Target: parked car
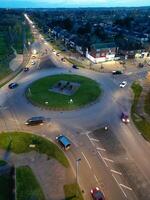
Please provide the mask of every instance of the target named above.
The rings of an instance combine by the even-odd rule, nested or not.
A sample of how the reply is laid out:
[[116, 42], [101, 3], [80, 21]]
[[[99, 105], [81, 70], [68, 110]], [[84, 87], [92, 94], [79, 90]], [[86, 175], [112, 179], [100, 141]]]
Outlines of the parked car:
[[123, 73], [122, 71], [118, 70], [114, 71], [112, 71], [112, 74], [115, 75], [119, 75]]
[[122, 112], [121, 115], [121, 121], [126, 124], [130, 122], [128, 114], [124, 112]]
[[25, 72], [29, 71], [29, 67], [26, 67], [22, 70]]
[[61, 146], [66, 150], [68, 150], [70, 148], [71, 144], [70, 140], [64, 135], [60, 135], [56, 137], [56, 139]]
[[43, 125], [44, 121], [45, 123], [45, 118], [40, 116], [38, 117], [33, 117], [29, 119], [24, 123], [27, 125], [32, 125], [30, 126], [35, 125]]
[[120, 83], [120, 87], [123, 88], [127, 85], [127, 81], [122, 81], [124, 82]]
[[80, 68], [76, 65], [72, 65], [72, 68], [77, 69], [78, 69]]
[[10, 83], [8, 86], [9, 89], [13, 89], [17, 87], [18, 85], [18, 83]]
[[97, 186], [96, 188], [92, 189], [91, 188], [91, 193], [93, 200], [105, 200], [105, 198], [103, 194]]

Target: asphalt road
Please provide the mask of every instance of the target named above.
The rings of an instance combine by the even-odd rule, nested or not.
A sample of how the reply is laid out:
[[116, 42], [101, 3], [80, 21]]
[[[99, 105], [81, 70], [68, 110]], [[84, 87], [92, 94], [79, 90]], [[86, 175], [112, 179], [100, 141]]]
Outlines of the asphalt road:
[[[34, 132], [55, 141], [55, 136], [60, 133], [63, 133], [69, 137], [73, 144], [71, 150], [65, 153], [70, 161], [74, 174], [76, 169], [76, 159], [81, 157], [81, 161], [79, 164], [79, 183], [83, 192], [84, 196], [86, 200], [91, 199], [90, 194], [90, 189], [94, 187], [99, 186], [104, 193], [107, 199], [112, 200], [135, 199], [150, 200], [150, 172], [149, 168], [150, 164], [150, 159], [149, 154], [150, 146], [137, 131], [132, 122], [128, 125], [122, 124], [120, 121], [120, 113], [125, 110], [129, 112], [132, 98], [130, 87], [131, 83], [138, 78], [144, 78], [146, 74], [147, 69], [141, 70], [141, 72], [117, 76], [113, 76], [110, 74], [98, 73], [84, 69], [77, 70], [69, 68], [70, 67], [68, 63], [62, 63], [59, 58], [51, 51], [51, 47], [46, 44], [41, 37], [37, 37], [36, 45], [41, 54], [37, 59], [34, 67], [29, 64], [30, 68], [29, 72], [23, 72], [16, 77], [13, 81], [19, 82], [19, 87], [13, 90], [9, 90], [7, 85], [0, 89], [0, 131], [10, 131], [14, 130]], [[103, 90], [102, 95], [95, 103], [78, 110], [58, 112], [50, 111], [33, 106], [26, 100], [25, 93], [26, 90], [32, 82], [42, 77], [60, 73], [70, 73], [77, 74], [89, 77], [97, 81]], [[31, 116], [45, 116], [47, 120], [45, 126], [27, 127], [23, 123]], [[119, 88], [119, 83], [124, 80], [127, 80], [128, 84], [124, 89]], [[109, 125], [109, 132], [102, 131], [105, 125]], [[48, 64], [51, 68], [44, 68]], [[45, 53], [45, 49], [48, 49], [48, 54]]]

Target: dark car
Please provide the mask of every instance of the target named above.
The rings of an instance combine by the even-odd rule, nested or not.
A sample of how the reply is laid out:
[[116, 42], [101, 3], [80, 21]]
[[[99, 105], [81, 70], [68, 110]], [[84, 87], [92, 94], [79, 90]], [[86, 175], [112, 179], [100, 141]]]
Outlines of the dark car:
[[66, 150], [68, 150], [70, 148], [71, 144], [70, 140], [65, 136], [64, 135], [60, 135], [56, 137], [56, 139], [61, 146]]
[[61, 58], [61, 61], [64, 62], [65, 62], [65, 58]]
[[91, 189], [91, 193], [93, 200], [105, 200], [103, 193], [102, 193], [98, 187], [97, 187], [93, 189]]
[[80, 68], [76, 65], [72, 65], [72, 68], [77, 69], [78, 69]]
[[112, 71], [113, 76], [114, 75], [118, 75], [122, 74], [122, 71], [118, 70], [114, 71]]
[[19, 85], [16, 83], [12, 83], [8, 85], [9, 90], [10, 89], [13, 89], [17, 87]]
[[45, 120], [45, 118], [43, 117], [33, 117], [29, 119], [24, 123], [27, 125], [32, 125], [30, 126], [34, 125], [32, 126], [37, 125], [43, 125], [43, 124]]
[[23, 69], [25, 73], [26, 72], [30, 70], [28, 69], [30, 68], [26, 67]]
[[124, 112], [122, 112], [121, 115], [121, 120], [122, 122], [127, 124], [128, 123], [130, 122], [128, 114]]

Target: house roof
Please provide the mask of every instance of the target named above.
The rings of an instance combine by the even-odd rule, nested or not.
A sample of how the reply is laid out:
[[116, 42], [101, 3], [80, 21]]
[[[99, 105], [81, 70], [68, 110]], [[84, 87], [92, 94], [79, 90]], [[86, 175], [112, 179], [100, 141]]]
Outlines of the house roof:
[[114, 43], [96, 43], [92, 45], [91, 44], [91, 48], [96, 49], [96, 50], [101, 49], [114, 48], [116, 47], [116, 44]]

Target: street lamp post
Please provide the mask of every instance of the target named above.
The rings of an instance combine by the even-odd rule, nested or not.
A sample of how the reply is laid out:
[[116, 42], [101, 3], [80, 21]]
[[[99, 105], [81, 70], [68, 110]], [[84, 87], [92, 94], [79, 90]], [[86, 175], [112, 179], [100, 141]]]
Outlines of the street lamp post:
[[81, 158], [77, 158], [79, 159], [76, 159], [76, 198], [78, 195], [78, 175], [79, 167], [79, 163], [81, 160]]

